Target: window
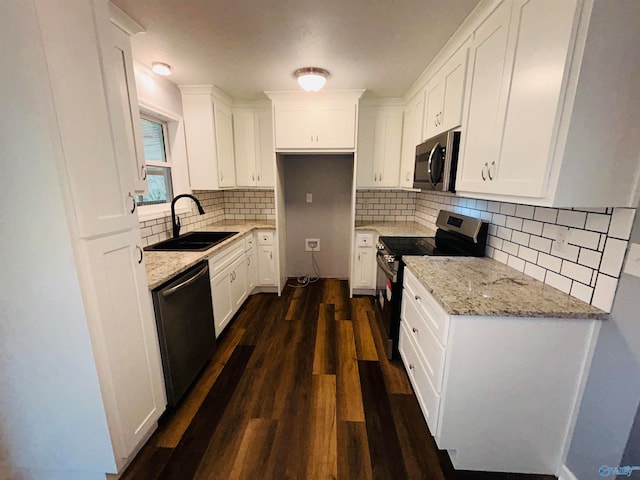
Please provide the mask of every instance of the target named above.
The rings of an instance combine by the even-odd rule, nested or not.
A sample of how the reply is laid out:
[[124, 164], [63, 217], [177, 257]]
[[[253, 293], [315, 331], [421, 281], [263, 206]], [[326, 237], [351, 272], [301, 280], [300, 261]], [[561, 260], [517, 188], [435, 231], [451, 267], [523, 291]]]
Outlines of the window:
[[173, 197], [172, 174], [171, 172], [172, 168], [167, 141], [167, 127], [166, 123], [158, 119], [145, 115], [141, 115], [141, 127], [147, 175], [148, 192], [145, 196], [140, 195], [136, 198], [138, 206], [156, 205], [170, 202]]

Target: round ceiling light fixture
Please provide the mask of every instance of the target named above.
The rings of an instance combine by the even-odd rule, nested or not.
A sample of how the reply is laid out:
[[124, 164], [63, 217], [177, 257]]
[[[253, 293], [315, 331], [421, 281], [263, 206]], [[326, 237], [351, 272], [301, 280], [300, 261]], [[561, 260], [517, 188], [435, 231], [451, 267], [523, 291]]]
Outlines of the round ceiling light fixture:
[[316, 92], [323, 88], [326, 83], [329, 76], [330, 76], [328, 71], [324, 69], [315, 67], [306, 67], [295, 70], [294, 74], [301, 88], [310, 92]]
[[167, 76], [171, 75], [171, 68], [169, 64], [158, 62], [153, 62], [152, 65], [152, 71], [157, 74], [163, 76]]

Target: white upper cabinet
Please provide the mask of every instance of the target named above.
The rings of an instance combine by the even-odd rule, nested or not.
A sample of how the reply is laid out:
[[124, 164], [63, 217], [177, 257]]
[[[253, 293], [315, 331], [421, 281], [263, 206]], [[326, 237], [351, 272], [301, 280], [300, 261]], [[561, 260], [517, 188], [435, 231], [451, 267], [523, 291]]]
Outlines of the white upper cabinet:
[[273, 127], [272, 116], [270, 108], [233, 108], [233, 129], [235, 154], [236, 186], [241, 187], [274, 187], [274, 166]]
[[324, 92], [316, 94], [311, 98], [305, 94], [286, 92], [266, 92], [273, 102], [274, 113], [275, 149], [280, 150], [304, 151], [309, 150], [324, 150], [335, 151], [354, 150], [356, 139], [358, 100], [363, 91], [359, 90], [340, 92]]
[[423, 139], [428, 139], [443, 132], [457, 127], [461, 124], [468, 51], [468, 45], [465, 43], [446, 63], [440, 70], [429, 82], [426, 89], [426, 115], [424, 124]]
[[640, 128], [640, 71], [635, 64], [611, 52], [640, 50], [640, 21], [631, 4], [622, 2], [614, 6], [608, 2], [571, 0], [556, 2], [552, 0], [505, 0], [477, 29], [471, 44], [459, 168], [456, 187], [460, 195], [542, 205], [570, 207], [637, 206], [640, 138], [635, 132]]
[[403, 108], [396, 106], [361, 106], [359, 115], [357, 161], [357, 187], [398, 187], [402, 141]]
[[190, 186], [194, 190], [209, 190], [235, 186], [235, 175], [233, 133], [233, 126], [229, 99], [223, 99], [222, 94], [210, 86], [180, 86], [182, 97], [183, 111], [188, 158]]
[[402, 148], [399, 186], [405, 188], [412, 188], [413, 186], [416, 146], [423, 142], [423, 138], [422, 134], [423, 128], [425, 90], [422, 89], [410, 100], [405, 108], [402, 137]]
[[116, 24], [112, 24], [112, 35], [114, 50], [114, 59], [116, 80], [119, 91], [126, 131], [126, 138], [127, 150], [131, 166], [135, 192], [139, 194], [148, 193], [147, 176], [140, 123], [140, 114], [136, 89], [135, 76], [129, 34], [124, 31]]

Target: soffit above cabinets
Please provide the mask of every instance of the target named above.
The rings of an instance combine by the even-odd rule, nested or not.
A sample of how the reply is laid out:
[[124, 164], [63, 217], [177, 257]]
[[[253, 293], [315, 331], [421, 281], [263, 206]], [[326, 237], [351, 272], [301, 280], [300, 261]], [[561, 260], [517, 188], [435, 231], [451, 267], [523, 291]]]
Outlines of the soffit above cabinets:
[[302, 0], [239, 0], [231, 2], [224, 0], [187, 0], [177, 3], [171, 0], [111, 0], [115, 4], [146, 29], [146, 33], [132, 37], [134, 57], [149, 67], [153, 61], [167, 62], [173, 69], [171, 80], [177, 84], [214, 84], [235, 100], [265, 99], [263, 91], [297, 89], [293, 73], [295, 69], [306, 66], [322, 67], [330, 70], [328, 89], [366, 88], [368, 97], [401, 97], [409, 88], [479, 2], [479, 0], [414, 0], [365, 2], [361, 0], [320, 1]]

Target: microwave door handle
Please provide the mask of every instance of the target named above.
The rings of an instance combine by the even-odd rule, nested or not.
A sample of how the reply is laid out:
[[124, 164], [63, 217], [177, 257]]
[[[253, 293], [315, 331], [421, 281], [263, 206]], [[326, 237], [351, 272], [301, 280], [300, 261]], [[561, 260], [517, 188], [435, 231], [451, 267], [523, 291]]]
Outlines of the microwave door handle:
[[430, 153], [428, 163], [428, 170], [429, 180], [432, 186], [435, 187], [436, 183], [434, 183], [432, 173], [432, 169], [431, 169], [433, 157], [439, 145], [440, 144], [436, 143]]

